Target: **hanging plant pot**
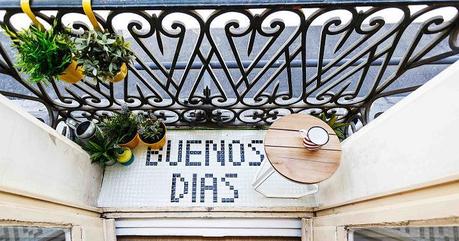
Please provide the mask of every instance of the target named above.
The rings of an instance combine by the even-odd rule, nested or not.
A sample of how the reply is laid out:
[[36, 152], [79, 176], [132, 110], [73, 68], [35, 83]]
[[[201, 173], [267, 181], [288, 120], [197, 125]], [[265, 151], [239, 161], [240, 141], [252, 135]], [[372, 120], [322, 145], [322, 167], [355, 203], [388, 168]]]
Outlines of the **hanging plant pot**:
[[139, 144], [140, 140], [140, 138], [138, 134], [136, 133], [129, 142], [125, 143], [122, 143], [118, 144], [122, 147], [125, 147], [133, 149]]
[[22, 72], [28, 75], [28, 82], [32, 84], [42, 83], [46, 84], [55, 79], [61, 78], [65, 81], [72, 83], [79, 81], [82, 77], [82, 73], [77, 71], [76, 62], [72, 60], [73, 43], [70, 34], [67, 30], [58, 29], [60, 25], [55, 20], [50, 29], [45, 29], [42, 25], [36, 26], [33, 25], [26, 29], [16, 32], [10, 30], [6, 25], [2, 25], [6, 33], [11, 39], [18, 52], [16, 63], [16, 67]]
[[115, 33], [105, 32], [91, 30], [75, 38], [74, 42], [75, 42], [74, 56], [78, 59], [78, 63], [82, 68], [86, 76], [95, 79], [99, 81], [116, 83], [123, 80], [126, 78], [128, 71], [128, 64], [134, 60], [135, 56], [129, 46], [129, 42], [124, 40], [123, 36]]
[[118, 162], [123, 165], [126, 166], [131, 165], [135, 158], [130, 148], [124, 147], [117, 153], [116, 152], [117, 160]]
[[78, 67], [77, 61], [73, 60], [72, 61], [64, 71], [59, 77], [62, 81], [72, 84], [76, 83], [82, 79], [83, 77], [83, 71], [81, 67], [79, 65]]
[[163, 130], [159, 136], [159, 137], [154, 140], [150, 140], [147, 138], [146, 138], [140, 134], [139, 133], [140, 140], [141, 142], [152, 149], [159, 149], [163, 147], [165, 145], [166, 141], [166, 131], [167, 133], [166, 126], [163, 124], [165, 123], [160, 122], [162, 129]]
[[120, 68], [120, 70], [110, 81], [110, 82], [115, 83], [125, 79], [126, 76], [128, 71], [127, 66], [125, 63], [123, 63]]

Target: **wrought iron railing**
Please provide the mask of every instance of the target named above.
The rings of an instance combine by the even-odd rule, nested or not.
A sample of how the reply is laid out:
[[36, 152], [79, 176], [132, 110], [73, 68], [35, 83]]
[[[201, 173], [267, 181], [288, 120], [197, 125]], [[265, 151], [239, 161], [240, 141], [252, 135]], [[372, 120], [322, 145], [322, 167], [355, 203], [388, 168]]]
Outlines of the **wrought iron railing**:
[[[70, 85], [56, 81], [48, 85], [29, 85], [13, 66], [13, 55], [7, 42], [2, 41], [0, 68], [2, 81], [9, 79], [24, 89], [2, 89], [0, 93], [9, 97], [38, 101], [46, 107], [49, 113], [49, 124], [54, 127], [66, 119], [98, 118], [108, 112], [120, 110], [123, 104], [133, 110], [152, 111], [171, 125], [217, 124], [226, 125], [267, 125], [280, 116], [294, 112], [317, 113], [325, 111], [339, 113], [340, 120], [364, 125], [378, 113], [370, 112], [374, 102], [381, 98], [404, 95], [423, 84], [413, 81], [405, 85], [400, 77], [411, 70], [427, 65], [446, 65], [455, 61], [459, 52], [458, 17], [459, 1], [287, 1], [251, 1], [247, 4], [242, 1], [163, 1], [143, 0], [129, 1], [115, 0], [111, 1], [93, 0], [93, 9], [98, 11], [98, 20], [105, 29], [112, 31], [123, 29], [126, 36], [132, 43], [137, 59], [129, 68], [129, 73], [126, 81], [114, 84], [94, 83], [89, 80]], [[70, 26], [76, 35], [89, 28], [79, 0], [44, 0], [32, 2], [32, 7], [40, 18], [50, 24], [54, 18], [64, 25]], [[14, 18], [21, 13], [18, 0], [8, 0], [0, 2], [0, 8], [5, 11], [2, 22], [14, 29], [21, 23]]]

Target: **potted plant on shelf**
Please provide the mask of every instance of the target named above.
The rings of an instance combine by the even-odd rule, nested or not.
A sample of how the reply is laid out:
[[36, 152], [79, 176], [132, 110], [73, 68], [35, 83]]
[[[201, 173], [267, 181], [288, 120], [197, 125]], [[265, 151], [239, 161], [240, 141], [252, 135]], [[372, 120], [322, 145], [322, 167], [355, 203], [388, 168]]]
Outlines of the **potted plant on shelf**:
[[32, 25], [27, 29], [17, 32], [12, 31], [5, 26], [3, 28], [8, 36], [12, 39], [13, 45], [18, 51], [18, 55], [16, 65], [20, 71], [29, 75], [28, 81], [31, 83], [47, 83], [54, 78], [58, 78], [69, 83], [75, 83], [79, 81], [84, 77], [81, 68], [78, 68], [77, 63], [73, 58], [72, 54], [74, 46], [67, 29], [59, 29], [56, 21], [48, 30]]
[[123, 37], [114, 33], [102, 32], [92, 30], [74, 39], [76, 47], [74, 53], [78, 60], [78, 66], [82, 67], [86, 75], [100, 81], [107, 82], [117, 82], [123, 80], [127, 74], [127, 64], [134, 59], [134, 53], [130, 50], [129, 43], [125, 41]]
[[135, 114], [134, 114], [126, 108], [122, 108], [124, 109], [119, 113], [115, 113], [111, 116], [103, 119], [101, 122], [101, 129], [108, 135], [112, 138], [116, 138], [119, 140], [118, 144], [122, 147], [127, 147], [133, 149], [138, 145], [140, 139], [137, 132], [138, 128], [138, 120]]
[[153, 149], [159, 149], [165, 145], [166, 141], [166, 127], [164, 123], [156, 118], [153, 114], [152, 116], [146, 117], [139, 116], [139, 135], [140, 139], [144, 144]]
[[92, 163], [98, 163], [101, 167], [110, 166], [114, 164], [118, 161], [118, 157], [124, 152], [124, 149], [117, 144], [118, 140], [107, 136], [101, 131], [97, 129], [95, 136], [90, 140], [81, 144], [83, 148], [90, 156]]

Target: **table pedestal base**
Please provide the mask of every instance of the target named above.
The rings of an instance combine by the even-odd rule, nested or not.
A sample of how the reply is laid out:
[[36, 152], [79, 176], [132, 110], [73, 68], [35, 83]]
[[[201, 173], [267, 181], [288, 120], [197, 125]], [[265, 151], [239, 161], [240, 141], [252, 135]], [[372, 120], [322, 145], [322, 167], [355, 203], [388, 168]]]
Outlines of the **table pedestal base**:
[[318, 184], [302, 184], [294, 182], [284, 177], [275, 171], [275, 170], [269, 162], [270, 161], [264, 161], [261, 167], [254, 178], [252, 185], [256, 191], [268, 198], [286, 198], [295, 199], [310, 195], [318, 192]]

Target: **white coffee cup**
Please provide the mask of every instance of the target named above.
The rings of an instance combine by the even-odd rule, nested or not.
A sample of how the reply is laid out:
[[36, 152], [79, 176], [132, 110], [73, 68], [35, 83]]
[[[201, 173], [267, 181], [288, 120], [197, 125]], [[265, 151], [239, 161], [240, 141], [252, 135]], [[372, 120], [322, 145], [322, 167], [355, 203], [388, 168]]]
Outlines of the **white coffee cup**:
[[319, 126], [313, 126], [307, 130], [303, 129], [299, 130], [300, 134], [303, 139], [303, 143], [306, 148], [311, 151], [320, 149], [323, 146], [328, 143], [329, 139], [329, 135], [327, 131], [323, 128]]

